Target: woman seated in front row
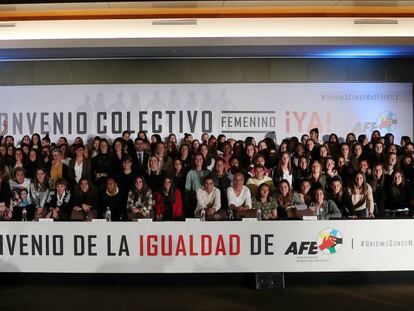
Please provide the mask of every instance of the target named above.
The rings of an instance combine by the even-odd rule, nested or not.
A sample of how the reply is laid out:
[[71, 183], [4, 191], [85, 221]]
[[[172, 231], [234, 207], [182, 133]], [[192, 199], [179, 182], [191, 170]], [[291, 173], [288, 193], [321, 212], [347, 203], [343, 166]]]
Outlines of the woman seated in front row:
[[132, 188], [128, 193], [127, 206], [127, 210], [128, 220], [140, 218], [153, 218], [153, 207], [155, 204], [152, 192], [146, 184], [143, 176], [137, 176], [134, 181]]
[[336, 205], [334, 201], [325, 199], [325, 192], [323, 188], [318, 188], [314, 190], [314, 199], [310, 204], [309, 208], [313, 213], [316, 217], [316, 215], [321, 217], [319, 218], [323, 220], [328, 220], [334, 218], [339, 218], [343, 217], [340, 211]]
[[275, 219], [277, 218], [277, 202], [274, 198], [270, 196], [270, 187], [268, 184], [264, 183], [260, 185], [258, 189], [255, 197], [253, 197], [252, 204], [253, 209], [257, 210], [260, 209], [262, 213], [262, 219], [264, 220]]
[[168, 176], [163, 179], [161, 190], [155, 193], [155, 208], [156, 220], [160, 221], [164, 220], [171, 221], [175, 220], [179, 220], [183, 218], [183, 214], [182, 197], [180, 191], [176, 189], [174, 185], [171, 177]]
[[78, 185], [75, 188], [74, 207], [71, 214], [71, 220], [89, 220], [97, 218], [98, 197], [98, 193], [96, 187], [92, 184], [91, 184], [87, 178], [81, 178]]
[[118, 187], [118, 183], [112, 176], [107, 179], [105, 190], [101, 194], [99, 201], [99, 206], [98, 214], [99, 218], [107, 218], [109, 211], [111, 216], [111, 221], [120, 221], [124, 220], [126, 212], [126, 196], [121, 188]]
[[225, 209], [221, 209], [221, 194], [219, 189], [214, 186], [214, 178], [211, 174], [206, 176], [203, 182], [203, 186], [197, 190], [196, 196], [197, 198], [197, 206], [195, 212], [195, 217], [201, 217], [203, 210], [205, 213], [205, 220], [223, 220], [227, 218], [227, 213]]
[[297, 216], [297, 211], [293, 201], [293, 196], [291, 188], [289, 183], [288, 180], [282, 179], [279, 183], [278, 187], [278, 191], [276, 195], [276, 198], [278, 206], [278, 214], [279, 218], [296, 218]]
[[45, 205], [46, 207], [46, 213], [45, 218], [52, 218], [55, 220], [68, 220], [71, 213], [72, 207], [72, 197], [70, 191], [66, 188], [68, 188], [68, 183], [65, 179], [61, 178], [56, 181], [56, 190], [51, 191]]
[[252, 208], [252, 203], [250, 190], [244, 184], [244, 175], [240, 172], [236, 172], [234, 175], [232, 186], [227, 189], [227, 195], [229, 207], [237, 218], [250, 217], [256, 217], [255, 211]]

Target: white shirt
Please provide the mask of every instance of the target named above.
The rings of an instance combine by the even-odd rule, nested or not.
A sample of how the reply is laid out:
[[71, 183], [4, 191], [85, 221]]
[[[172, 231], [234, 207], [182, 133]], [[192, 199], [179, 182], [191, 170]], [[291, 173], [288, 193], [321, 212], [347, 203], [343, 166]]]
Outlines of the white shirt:
[[76, 183], [79, 183], [79, 179], [80, 180], [82, 176], [83, 162], [78, 165], [76, 161], [75, 162], [74, 170], [75, 172], [75, 179]]
[[202, 209], [207, 209], [205, 208], [213, 207], [216, 211], [216, 212], [220, 209], [221, 205], [221, 196], [220, 192], [218, 188], [214, 187], [211, 193], [206, 193], [208, 192], [204, 190], [204, 187], [202, 187], [197, 190], [196, 194], [197, 200], [197, 206], [195, 212], [196, 217]]
[[239, 196], [236, 196], [232, 187], [228, 187], [227, 192], [228, 204], [231, 205], [239, 206], [244, 205], [249, 206], [250, 209], [252, 206], [251, 194], [249, 189], [245, 186], [243, 186], [243, 188]]
[[293, 177], [293, 175], [288, 173], [290, 172], [288, 171], [284, 171], [282, 177], [282, 179], [286, 179], [291, 187], [292, 187]]
[[71, 158], [67, 157], [66, 159], [62, 159], [62, 163], [67, 164], [65, 165], [69, 166], [69, 161], [70, 163]]

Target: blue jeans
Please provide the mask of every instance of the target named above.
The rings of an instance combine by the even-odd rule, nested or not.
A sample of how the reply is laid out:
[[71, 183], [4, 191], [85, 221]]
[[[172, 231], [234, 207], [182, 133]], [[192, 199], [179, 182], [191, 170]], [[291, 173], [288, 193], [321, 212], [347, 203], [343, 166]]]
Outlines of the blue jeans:
[[368, 212], [367, 208], [364, 209], [359, 211], [355, 211], [355, 216], [356, 214], [357, 218], [368, 218]]

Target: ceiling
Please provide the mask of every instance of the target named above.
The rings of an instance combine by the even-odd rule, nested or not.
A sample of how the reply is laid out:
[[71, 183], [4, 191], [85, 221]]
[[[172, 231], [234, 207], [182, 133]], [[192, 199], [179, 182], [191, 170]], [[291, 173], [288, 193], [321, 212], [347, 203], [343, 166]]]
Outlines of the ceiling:
[[229, 0], [225, 0], [219, 1], [215, 0], [207, 1], [149, 1], [129, 1], [125, 0], [113, 1], [106, 1], [96, 0], [94, 1], [80, 0], [4, 0], [1, 3], [15, 9], [35, 9], [37, 5], [41, 4], [45, 8], [55, 9], [68, 7], [67, 4], [72, 8], [76, 6], [81, 7], [100, 8], [123, 7], [207, 7], [215, 6], [228, 7], [249, 6], [258, 7], [281, 6], [391, 6], [410, 6], [414, 5], [414, 0], [356, 0], [352, 1], [348, 0], [321, 0], [317, 1], [309, 0], [270, 0], [266, 1], [256, 0], [245, 1]]
[[75, 2], [62, 0], [56, 1], [62, 3], [51, 3], [47, 1], [2, 1], [0, 5], [0, 20], [46, 20], [67, 19], [130, 18], [163, 18], [168, 17], [172, 18], [189, 17], [205, 18], [218, 17], [287, 17], [310, 16], [316, 17], [335, 16], [349, 17], [360, 16], [375, 16], [414, 17], [414, 0], [393, 1], [361, 0], [328, 0], [310, 1], [298, 0], [280, 1], [276, 0], [262, 1], [236, 1], [232, 0], [222, 1], [107, 1], [79, 1]]
[[0, 60], [11, 60], [79, 58], [150, 58], [228, 57], [414, 57], [414, 1], [341, 1], [337, 0], [317, 1], [143, 1], [127, 2], [123, 1], [101, 2], [26, 4], [0, 4]]

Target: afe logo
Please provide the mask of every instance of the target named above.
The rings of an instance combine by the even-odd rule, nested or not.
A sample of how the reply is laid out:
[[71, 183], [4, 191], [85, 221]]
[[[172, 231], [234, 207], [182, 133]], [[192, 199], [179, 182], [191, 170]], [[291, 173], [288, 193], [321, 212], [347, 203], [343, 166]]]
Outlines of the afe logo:
[[292, 242], [289, 246], [285, 253], [285, 255], [290, 255], [288, 254], [297, 255], [303, 255], [305, 252], [310, 255], [314, 255], [318, 254], [318, 249], [317, 242], [305, 241], [299, 243], [299, 248], [297, 242]]

